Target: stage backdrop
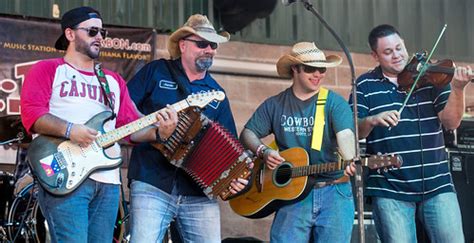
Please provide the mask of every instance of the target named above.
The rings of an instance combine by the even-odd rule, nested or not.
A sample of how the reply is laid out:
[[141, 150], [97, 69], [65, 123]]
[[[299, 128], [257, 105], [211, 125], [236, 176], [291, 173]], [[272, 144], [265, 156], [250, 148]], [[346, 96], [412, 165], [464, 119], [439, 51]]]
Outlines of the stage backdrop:
[[[20, 95], [24, 78], [31, 66], [36, 62], [43, 59], [54, 58], [63, 56], [65, 52], [54, 49], [54, 45], [61, 32], [59, 21], [37, 18], [25, 18], [17, 16], [0, 15], [0, 62], [0, 141], [4, 141], [11, 136], [9, 131], [3, 131], [7, 129], [14, 130], [16, 125], [9, 124], [12, 120], [12, 116], [20, 116]], [[142, 66], [153, 59], [155, 47], [156, 32], [152, 29], [136, 28], [105, 25], [109, 32], [108, 37], [103, 40], [99, 61], [106, 68], [120, 73], [128, 81]], [[0, 148], [0, 163], [14, 163], [14, 153], [8, 149]]]

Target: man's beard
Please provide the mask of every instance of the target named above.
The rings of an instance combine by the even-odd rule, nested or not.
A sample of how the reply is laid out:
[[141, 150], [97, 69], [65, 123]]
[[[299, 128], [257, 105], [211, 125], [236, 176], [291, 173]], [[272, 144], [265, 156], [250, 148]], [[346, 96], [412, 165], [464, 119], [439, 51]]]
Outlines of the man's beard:
[[93, 53], [91, 46], [85, 41], [80, 39], [76, 41], [76, 48], [75, 48], [77, 52], [81, 53], [86, 55], [92, 59], [97, 59], [99, 56], [100, 51], [94, 52]]
[[203, 57], [198, 57], [200, 58], [196, 59], [195, 64], [196, 68], [199, 72], [203, 72], [208, 70], [212, 65], [213, 61], [213, 57], [209, 56], [205, 56]]

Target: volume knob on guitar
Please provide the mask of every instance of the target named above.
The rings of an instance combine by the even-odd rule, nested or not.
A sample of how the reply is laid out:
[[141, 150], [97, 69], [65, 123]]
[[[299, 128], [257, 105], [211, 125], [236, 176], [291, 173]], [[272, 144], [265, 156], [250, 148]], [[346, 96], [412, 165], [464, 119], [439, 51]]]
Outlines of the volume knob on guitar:
[[58, 175], [56, 182], [58, 186], [61, 186], [63, 183], [63, 177], [59, 176]]

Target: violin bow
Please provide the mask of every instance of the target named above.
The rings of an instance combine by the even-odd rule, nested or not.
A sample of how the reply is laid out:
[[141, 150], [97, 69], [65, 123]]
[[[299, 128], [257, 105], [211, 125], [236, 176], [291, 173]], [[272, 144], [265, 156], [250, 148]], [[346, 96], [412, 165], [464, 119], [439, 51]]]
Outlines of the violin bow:
[[[429, 65], [428, 63], [432, 56], [437, 46], [447, 27], [447, 24], [445, 24], [440, 33], [433, 47], [426, 60], [423, 64], [414, 82], [411, 87], [409, 92], [406, 97], [403, 104], [399, 110], [398, 113], [399, 111], [400, 116], [413, 92], [421, 76], [422, 77], [423, 76], [427, 69]], [[389, 131], [391, 128], [390, 126]]]

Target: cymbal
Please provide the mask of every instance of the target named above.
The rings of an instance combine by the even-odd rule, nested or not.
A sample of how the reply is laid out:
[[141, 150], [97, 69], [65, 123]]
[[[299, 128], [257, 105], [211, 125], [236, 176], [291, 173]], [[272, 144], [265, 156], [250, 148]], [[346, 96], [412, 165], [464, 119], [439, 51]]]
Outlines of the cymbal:
[[6, 115], [8, 116], [4, 116], [0, 117], [0, 142], [3, 142], [15, 139], [20, 139], [18, 140], [22, 143], [27, 143], [31, 142], [31, 136], [27, 134], [26, 130], [23, 126], [21, 122], [21, 117], [18, 115]]

